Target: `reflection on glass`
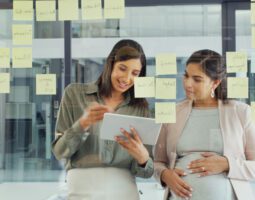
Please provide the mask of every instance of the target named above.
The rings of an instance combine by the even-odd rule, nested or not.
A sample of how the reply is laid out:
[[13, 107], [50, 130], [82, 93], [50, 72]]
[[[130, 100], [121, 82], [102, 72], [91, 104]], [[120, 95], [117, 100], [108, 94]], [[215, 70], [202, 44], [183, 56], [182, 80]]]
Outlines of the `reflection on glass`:
[[74, 21], [72, 26], [73, 28], [73, 38], [102, 37], [148, 37], [187, 36], [217, 36], [221, 35], [221, 5], [173, 5], [175, 6], [131, 7], [126, 7], [125, 12], [126, 17], [123, 19], [110, 19], [100, 20]]

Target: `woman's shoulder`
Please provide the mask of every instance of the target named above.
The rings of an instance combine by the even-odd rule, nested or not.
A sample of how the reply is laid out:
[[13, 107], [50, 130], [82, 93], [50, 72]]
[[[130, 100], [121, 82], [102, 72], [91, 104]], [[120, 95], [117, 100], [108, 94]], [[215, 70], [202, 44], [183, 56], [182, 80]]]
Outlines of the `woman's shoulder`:
[[67, 94], [73, 93], [71, 94], [75, 93], [78, 93], [83, 92], [88, 93], [97, 91], [98, 86], [97, 85], [95, 82], [90, 82], [92, 83], [72, 83], [68, 85], [65, 89], [65, 93], [69, 93]]
[[239, 117], [243, 122], [244, 119], [245, 121], [247, 117], [250, 118], [251, 111], [250, 107], [251, 106], [247, 104], [247, 103], [235, 100], [228, 100], [228, 103], [227, 104], [223, 104], [223, 107], [225, 107], [224, 111], [225, 109], [226, 113], [230, 107], [232, 111], [233, 110], [237, 113]]
[[187, 99], [183, 99], [185, 100], [182, 100], [176, 103], [176, 110], [180, 110], [184, 108], [188, 107], [192, 105], [192, 101]]
[[227, 100], [229, 101], [225, 104], [222, 105], [228, 107], [233, 107], [239, 109], [244, 109], [245, 110], [250, 107], [247, 103], [235, 100]]

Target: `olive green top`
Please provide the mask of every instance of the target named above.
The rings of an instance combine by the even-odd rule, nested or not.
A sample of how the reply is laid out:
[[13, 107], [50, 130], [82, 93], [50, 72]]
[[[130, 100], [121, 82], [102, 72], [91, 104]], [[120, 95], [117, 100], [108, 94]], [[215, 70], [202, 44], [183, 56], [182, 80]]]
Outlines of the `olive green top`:
[[[146, 178], [152, 176], [153, 172], [153, 160], [150, 158], [144, 167], [139, 166], [135, 159], [129, 155], [127, 151], [114, 141], [104, 140], [100, 139], [99, 137], [102, 121], [99, 122], [91, 126], [86, 130], [82, 128], [79, 122], [79, 118], [84, 114], [84, 110], [93, 102], [97, 102], [104, 105], [103, 99], [99, 96], [98, 87], [96, 83], [90, 83], [88, 84], [71, 84], [66, 88], [61, 102], [56, 125], [56, 138], [52, 145], [54, 155], [58, 160], [65, 159], [66, 163], [66, 169], [77, 168], [104, 167], [113, 167], [129, 169], [133, 175]], [[128, 94], [124, 101], [115, 109], [115, 113], [136, 116], [149, 117], [149, 112], [148, 108], [140, 106], [130, 105], [130, 97]], [[150, 147], [147, 148], [150, 152]]]

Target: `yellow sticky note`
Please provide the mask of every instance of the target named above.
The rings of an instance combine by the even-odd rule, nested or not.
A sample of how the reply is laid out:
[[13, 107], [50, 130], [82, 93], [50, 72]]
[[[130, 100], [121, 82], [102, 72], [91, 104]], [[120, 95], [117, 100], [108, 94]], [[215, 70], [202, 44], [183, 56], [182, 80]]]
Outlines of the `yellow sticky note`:
[[10, 74], [8, 73], [0, 73], [0, 93], [10, 93]]
[[79, 18], [79, 17], [78, 0], [60, 0], [58, 1], [59, 15], [58, 14], [60, 22], [61, 21], [66, 20], [78, 20]]
[[36, 77], [36, 94], [39, 95], [55, 95], [56, 93], [56, 74], [37, 74]]
[[174, 74], [178, 73], [177, 72], [176, 55], [174, 54], [168, 53], [170, 54], [165, 53], [164, 54], [160, 54], [156, 56], [156, 75]]
[[10, 66], [10, 49], [8, 48], [0, 48], [0, 68], [9, 68]]
[[153, 77], [137, 77], [134, 79], [135, 97], [138, 98], [155, 97], [155, 78]]
[[124, 18], [125, 14], [125, 0], [105, 0], [104, 3], [104, 18], [107, 19], [119, 19]]
[[156, 123], [175, 123], [176, 121], [176, 104], [171, 102], [156, 102], [155, 105], [155, 119]]
[[255, 24], [255, 3], [251, 3], [251, 24]]
[[55, 21], [56, 19], [56, 7], [55, 9], [56, 4], [55, 0], [51, 1], [43, 1], [37, 0], [36, 3], [36, 20], [39, 21]]
[[251, 102], [251, 113], [252, 117], [251, 115], [253, 122], [255, 122], [255, 102]]
[[102, 19], [102, 5], [101, 0], [82, 0], [82, 19], [88, 20], [91, 19]]
[[252, 48], [255, 48], [255, 27], [252, 27]]
[[33, 32], [32, 25], [26, 25], [14, 24], [12, 27], [12, 33], [13, 41], [13, 45], [32, 45]]
[[176, 99], [176, 79], [174, 78], [156, 78], [156, 99]]
[[22, 21], [32, 21], [33, 19], [33, 2], [32, 0], [28, 1], [28, 0], [26, 1], [14, 0], [13, 5], [13, 20]]
[[32, 68], [32, 48], [13, 48], [12, 53], [13, 64], [13, 68]]
[[248, 78], [246, 77], [228, 77], [227, 80], [227, 97], [230, 98], [248, 98]]
[[234, 73], [243, 72], [247, 72], [247, 54], [244, 52], [227, 52], [226, 55], [227, 73]]

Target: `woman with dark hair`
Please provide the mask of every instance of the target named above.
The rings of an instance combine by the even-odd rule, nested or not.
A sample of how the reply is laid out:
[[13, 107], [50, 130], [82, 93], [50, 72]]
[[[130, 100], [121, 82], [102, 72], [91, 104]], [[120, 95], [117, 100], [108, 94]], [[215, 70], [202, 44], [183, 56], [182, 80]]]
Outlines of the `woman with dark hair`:
[[165, 195], [165, 199], [174, 200], [180, 199], [209, 200], [222, 199], [226, 200], [243, 199], [255, 199], [248, 181], [255, 179], [255, 126], [251, 119], [250, 112], [250, 107], [244, 103], [227, 99], [226, 74], [226, 70], [220, 54], [210, 50], [201, 50], [192, 54], [187, 61], [183, 82], [184, 89], [186, 93], [186, 99], [178, 104], [176, 110], [176, 124], [163, 124], [154, 152], [154, 158], [155, 178], [167, 188]]
[[101, 199], [124, 199], [135, 200], [139, 199], [134, 177], [137, 176], [147, 178], [153, 175], [153, 162], [149, 155], [148, 151], [139, 138], [138, 134], [135, 129], [131, 127], [132, 137], [129, 136], [129, 132], [123, 129], [119, 130], [128, 138], [124, 141], [120, 136], [115, 138], [116, 141], [100, 140], [99, 133], [104, 113], [111, 112], [121, 114], [148, 117], [149, 113], [147, 101], [143, 98], [134, 98], [134, 78], [140, 76], [146, 76], [146, 59], [142, 47], [136, 42], [132, 40], [121, 40], [115, 45], [107, 58], [103, 71], [101, 75], [96, 82], [87, 84], [71, 84], [65, 90], [58, 115], [56, 126], [56, 138], [53, 144], [53, 152], [57, 159], [66, 159], [68, 194], [68, 200]]

